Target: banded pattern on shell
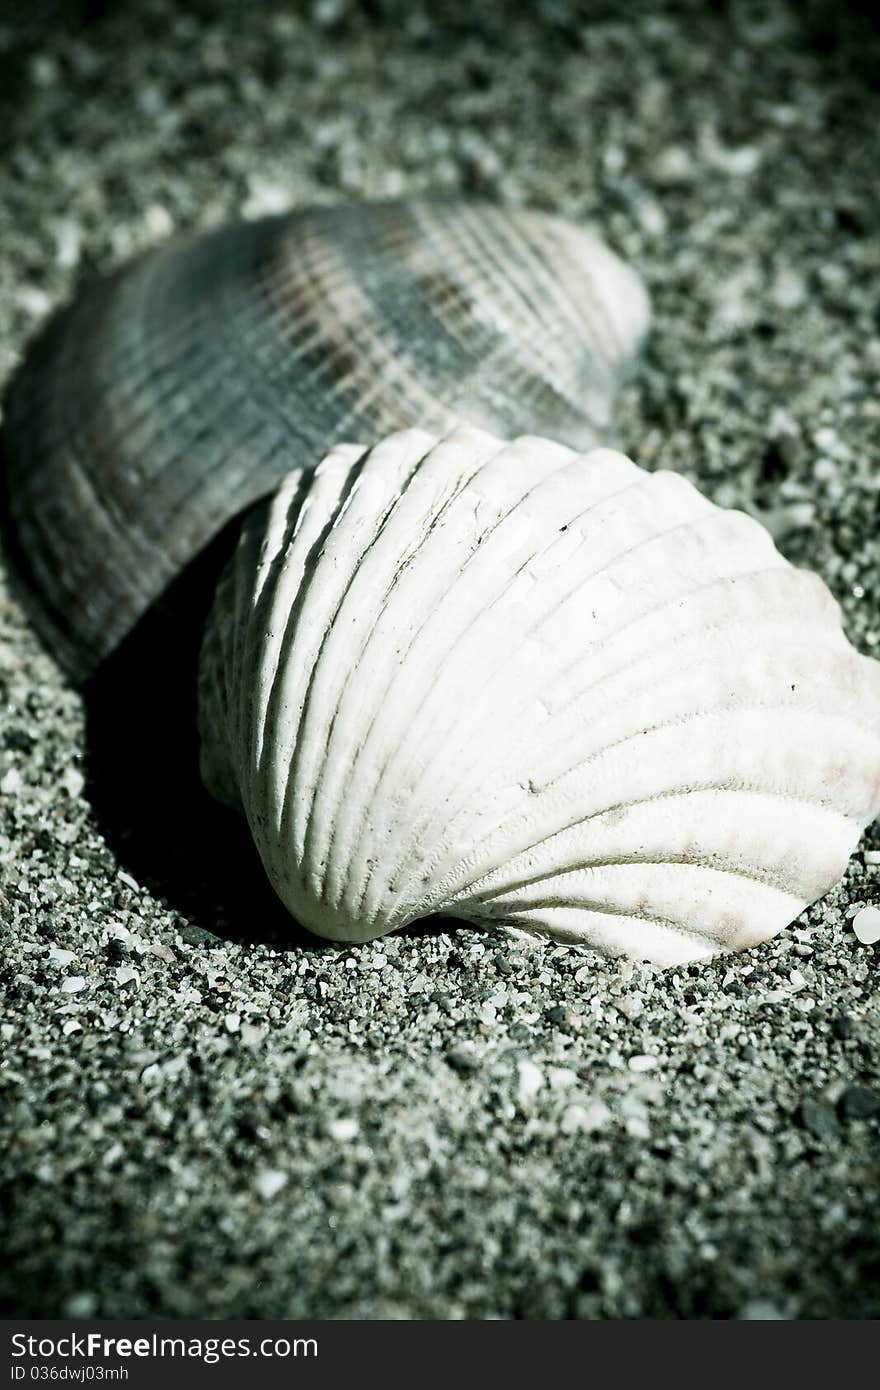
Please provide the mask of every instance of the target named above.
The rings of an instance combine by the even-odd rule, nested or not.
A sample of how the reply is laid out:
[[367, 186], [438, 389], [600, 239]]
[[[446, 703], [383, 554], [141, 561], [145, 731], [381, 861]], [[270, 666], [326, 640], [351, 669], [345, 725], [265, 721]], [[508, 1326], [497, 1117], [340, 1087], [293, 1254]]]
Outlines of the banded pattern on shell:
[[614, 387], [647, 328], [647, 300], [637, 277], [593, 235], [555, 217], [451, 199], [309, 209], [175, 241], [85, 291], [48, 326], [13, 380], [4, 405], [2, 523], [6, 545], [43, 638], [76, 679], [89, 675], [192, 559], [229, 521], [291, 471], [308, 465], [340, 437], [375, 439], [409, 424], [443, 432], [462, 421], [508, 434], [535, 428], [583, 449], [607, 437]]
[[439, 442], [423, 431], [400, 432], [371, 449], [336, 447], [311, 476], [294, 475], [250, 515], [218, 589], [200, 660], [200, 718], [203, 778], [215, 794], [243, 808], [271, 882], [291, 913], [314, 933], [341, 941], [367, 940], [434, 913], [495, 924], [668, 965], [755, 944], [782, 928], [840, 877], [861, 829], [880, 809], [880, 664], [857, 654], [842, 634], [838, 607], [818, 576], [791, 567], [758, 522], [714, 506], [677, 474], [646, 472], [607, 449], [583, 455], [536, 437], [505, 444], [486, 432], [461, 429]]

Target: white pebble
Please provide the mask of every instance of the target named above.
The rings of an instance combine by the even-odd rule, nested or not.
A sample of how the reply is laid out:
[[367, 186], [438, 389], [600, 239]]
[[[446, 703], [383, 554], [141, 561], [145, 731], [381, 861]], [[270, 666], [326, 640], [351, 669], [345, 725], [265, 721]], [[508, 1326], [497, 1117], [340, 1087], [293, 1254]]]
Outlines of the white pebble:
[[80, 242], [80, 229], [76, 223], [68, 220], [58, 224], [56, 231], [56, 260], [58, 265], [63, 268], [73, 268], [79, 263], [81, 251]]
[[612, 1120], [612, 1113], [608, 1106], [600, 1100], [593, 1100], [585, 1105], [575, 1103], [565, 1108], [560, 1118], [560, 1128], [564, 1134], [591, 1133], [606, 1129]]
[[783, 268], [778, 273], [771, 287], [771, 297], [777, 308], [787, 310], [798, 308], [807, 301], [807, 283], [803, 277], [790, 268]]
[[85, 779], [81, 771], [73, 767], [67, 769], [60, 779], [62, 787], [66, 789], [71, 798], [75, 798], [79, 797], [83, 790], [85, 785]]
[[761, 163], [762, 153], [758, 146], [743, 146], [731, 148], [724, 148], [719, 146], [716, 150], [713, 162], [718, 168], [729, 174], [736, 176], [747, 176], [755, 172]]
[[63, 1036], [69, 1036], [74, 1033], [81, 1030], [81, 1025], [76, 1019], [70, 1019], [65, 1022], [62, 1029]]
[[342, 1117], [331, 1122], [328, 1126], [328, 1132], [331, 1138], [341, 1143], [349, 1142], [359, 1135], [359, 1123], [352, 1117]]
[[533, 1099], [544, 1085], [544, 1074], [540, 1067], [528, 1059], [523, 1058], [518, 1061], [518, 1069], [517, 1092], [520, 1102], [527, 1103]]
[[786, 1313], [769, 1300], [757, 1298], [745, 1303], [736, 1315], [737, 1320], [786, 1320]]
[[255, 1187], [260, 1197], [266, 1201], [271, 1200], [286, 1185], [288, 1178], [286, 1173], [280, 1170], [274, 1170], [268, 1169], [259, 1173], [255, 1180]]
[[66, 966], [73, 962], [76, 958], [75, 953], [71, 951], [55, 947], [51, 947], [49, 951], [49, 959], [62, 966]]
[[634, 1019], [638, 1017], [643, 1011], [643, 1001], [641, 995], [637, 994], [619, 997], [614, 999], [614, 1003], [617, 1010], [627, 1018]]
[[670, 183], [686, 181], [693, 177], [694, 167], [693, 159], [687, 149], [681, 146], [673, 145], [663, 150], [656, 159], [654, 173], [661, 183]]
[[90, 1292], [82, 1292], [71, 1295], [67, 1298], [63, 1306], [64, 1317], [70, 1319], [89, 1319], [94, 1316], [97, 1306], [96, 1296]]
[[631, 1116], [625, 1122], [625, 1130], [628, 1135], [633, 1138], [642, 1140], [646, 1140], [650, 1138], [650, 1127], [647, 1119], [641, 1116]]
[[236, 1033], [239, 1029], [241, 1021], [241, 1016], [237, 1013], [227, 1013], [224, 1020], [227, 1031], [231, 1033]]
[[880, 941], [880, 908], [870, 904], [858, 912], [852, 923], [853, 930], [860, 943], [866, 945], [872, 945]]
[[657, 1057], [645, 1054], [637, 1054], [630, 1057], [628, 1061], [628, 1066], [630, 1071], [638, 1073], [643, 1073], [654, 1069], [657, 1065]]
[[253, 218], [280, 213], [287, 210], [291, 203], [291, 192], [279, 183], [254, 175], [248, 179], [248, 196], [241, 209], [244, 218]]
[[157, 239], [169, 236], [174, 229], [173, 219], [166, 209], [161, 204], [151, 204], [146, 210], [144, 217], [144, 222], [149, 235]]
[[880, 850], [864, 851], [864, 861], [867, 866], [880, 866]]
[[571, 1068], [559, 1066], [551, 1066], [548, 1071], [548, 1080], [552, 1090], [563, 1090], [578, 1084], [578, 1074]]
[[87, 987], [87, 982], [84, 977], [74, 976], [66, 978], [61, 985], [62, 992], [71, 994], [79, 992]]
[[22, 778], [20, 772], [14, 768], [10, 768], [5, 774], [0, 782], [0, 792], [8, 794], [13, 794], [19, 791], [22, 786]]
[[48, 295], [37, 287], [24, 285], [17, 290], [14, 297], [17, 306], [34, 319], [40, 319], [46, 316], [51, 308], [51, 301]]

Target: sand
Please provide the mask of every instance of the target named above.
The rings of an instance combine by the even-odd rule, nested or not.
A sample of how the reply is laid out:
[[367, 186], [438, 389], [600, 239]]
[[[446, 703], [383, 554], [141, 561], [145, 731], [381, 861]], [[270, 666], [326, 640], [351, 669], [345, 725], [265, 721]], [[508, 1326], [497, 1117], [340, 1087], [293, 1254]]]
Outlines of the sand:
[[[418, 931], [346, 951], [296, 937], [233, 852], [237, 834], [200, 801], [181, 801], [172, 762], [150, 780], [142, 749], [191, 698], [188, 669], [159, 651], [147, 700], [83, 697], [69, 687], [5, 589], [0, 596], [0, 1301], [6, 1314], [79, 1317], [566, 1318], [853, 1318], [880, 1314], [880, 998], [877, 947], [859, 942], [851, 919], [880, 896], [880, 827], [869, 831], [842, 884], [772, 943], [743, 955], [669, 972], [463, 929]], [[309, 6], [151, 3], [117, 9], [44, 3], [0, 24], [0, 376], [6, 378], [38, 323], [90, 271], [107, 268], [177, 230], [307, 202], [442, 189], [537, 206], [592, 223], [643, 273], [654, 300], [654, 334], [620, 411], [620, 440], [641, 464], [682, 470], [713, 499], [769, 518], [786, 555], [819, 571], [842, 605], [849, 636], [863, 652], [880, 655], [877, 169], [880, 165], [879, 35], [859, 9], [809, 3], [577, 5], [558, 0], [516, 8], [320, 0]]]

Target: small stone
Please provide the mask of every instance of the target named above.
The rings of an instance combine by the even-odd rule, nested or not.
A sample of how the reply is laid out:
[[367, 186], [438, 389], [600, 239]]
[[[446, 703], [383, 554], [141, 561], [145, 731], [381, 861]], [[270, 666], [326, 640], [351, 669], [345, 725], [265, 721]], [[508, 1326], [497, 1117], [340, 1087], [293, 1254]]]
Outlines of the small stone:
[[560, 1118], [561, 1132], [568, 1135], [578, 1133], [592, 1133], [606, 1129], [612, 1121], [612, 1113], [608, 1106], [600, 1100], [593, 1100], [585, 1104], [572, 1104], [564, 1109]]
[[330, 1122], [327, 1127], [329, 1136], [338, 1142], [343, 1143], [349, 1142], [359, 1135], [359, 1125], [356, 1119], [349, 1117], [343, 1117]]
[[846, 1088], [841, 1095], [838, 1102], [838, 1108], [843, 1118], [850, 1120], [871, 1119], [880, 1114], [880, 1094], [863, 1085], [854, 1085]]
[[190, 946], [209, 947], [221, 946], [223, 940], [205, 929], [193, 924], [185, 923], [180, 927], [179, 932], [182, 941]]
[[517, 1095], [521, 1103], [529, 1103], [543, 1087], [545, 1079], [542, 1069], [533, 1062], [526, 1058], [521, 1058], [518, 1062]]
[[137, 882], [131, 875], [124, 871], [120, 870], [117, 875], [120, 881], [135, 892], [140, 892], [140, 886]]
[[464, 1047], [455, 1047], [446, 1052], [446, 1060], [449, 1066], [461, 1074], [468, 1074], [477, 1070], [479, 1066], [479, 1058], [471, 1049]]
[[770, 296], [775, 306], [780, 310], [787, 311], [799, 308], [806, 302], [808, 290], [807, 282], [803, 276], [790, 267], [784, 267], [777, 274], [770, 287]]
[[56, 947], [51, 947], [49, 951], [49, 959], [62, 966], [70, 965], [76, 958], [76, 954], [72, 951], [63, 949]]
[[74, 268], [79, 262], [81, 250], [79, 226], [74, 221], [66, 220], [58, 224], [56, 231], [56, 261], [59, 266], [66, 269]]
[[723, 172], [733, 176], [746, 177], [754, 173], [760, 165], [762, 158], [762, 150], [756, 145], [749, 146], [727, 147], [715, 145], [710, 154], [711, 162]]
[[766, 1299], [753, 1299], [743, 1305], [736, 1315], [737, 1320], [787, 1320], [787, 1314], [775, 1304]]
[[880, 941], [880, 908], [873, 905], [869, 905], [859, 911], [853, 919], [852, 926], [855, 936], [862, 945], [872, 945]]
[[644, 1073], [654, 1069], [657, 1065], [658, 1060], [654, 1055], [641, 1054], [637, 1054], [630, 1057], [628, 1061], [628, 1067], [630, 1071], [637, 1073]]
[[694, 177], [694, 161], [688, 149], [680, 145], [672, 145], [662, 150], [655, 160], [654, 169], [655, 176], [660, 183], [665, 184], [686, 183]]
[[626, 1119], [624, 1128], [627, 1134], [632, 1138], [642, 1140], [646, 1140], [650, 1138], [650, 1127], [646, 1118], [640, 1115], [634, 1115]]
[[631, 995], [626, 995], [614, 1000], [615, 1006], [622, 1015], [630, 1019], [636, 1019], [643, 1011], [644, 1005], [642, 996], [636, 993]]
[[70, 994], [77, 993], [81, 991], [87, 987], [87, 982], [85, 978], [80, 976], [72, 976], [65, 978], [61, 985], [62, 992]]
[[0, 781], [0, 792], [7, 794], [13, 794], [18, 792], [24, 783], [20, 772], [14, 768], [10, 768], [4, 775]]
[[76, 1019], [68, 1019], [65, 1023], [62, 1029], [62, 1034], [65, 1036], [69, 1036], [74, 1033], [81, 1030], [81, 1025]]
[[832, 1025], [832, 1030], [835, 1036], [841, 1040], [848, 1040], [855, 1036], [856, 1031], [853, 1019], [849, 1016], [844, 1014], [834, 1019]]
[[68, 1296], [63, 1305], [63, 1311], [64, 1317], [72, 1319], [89, 1319], [94, 1316], [97, 1306], [97, 1300], [94, 1293], [84, 1291]]
[[256, 1176], [255, 1185], [258, 1194], [264, 1201], [268, 1201], [275, 1197], [287, 1183], [288, 1175], [280, 1170], [267, 1169], [262, 1171]]
[[242, 206], [241, 211], [243, 218], [250, 219], [281, 213], [289, 208], [291, 201], [291, 194], [288, 188], [277, 182], [255, 174], [248, 178], [248, 196]]
[[799, 1108], [799, 1118], [804, 1128], [816, 1138], [824, 1142], [831, 1143], [839, 1140], [840, 1134], [837, 1116], [834, 1109], [829, 1103], [809, 1099], [802, 1102]]
[[225, 1015], [224, 1022], [226, 1029], [229, 1033], [237, 1033], [239, 1029], [241, 1021], [241, 1017], [239, 1013], [230, 1012]]
[[551, 1090], [564, 1090], [578, 1083], [578, 1073], [569, 1067], [551, 1066], [548, 1071], [547, 1075]]
[[160, 239], [170, 236], [174, 228], [174, 222], [166, 208], [159, 204], [152, 204], [147, 207], [144, 217], [145, 226], [151, 238]]
[[30, 317], [36, 320], [44, 318], [51, 311], [51, 299], [45, 292], [34, 286], [25, 285], [20, 287], [15, 293], [14, 298], [17, 305]]
[[67, 791], [71, 798], [76, 799], [81, 795], [85, 785], [85, 778], [81, 771], [74, 767], [67, 769], [60, 779], [61, 784]]

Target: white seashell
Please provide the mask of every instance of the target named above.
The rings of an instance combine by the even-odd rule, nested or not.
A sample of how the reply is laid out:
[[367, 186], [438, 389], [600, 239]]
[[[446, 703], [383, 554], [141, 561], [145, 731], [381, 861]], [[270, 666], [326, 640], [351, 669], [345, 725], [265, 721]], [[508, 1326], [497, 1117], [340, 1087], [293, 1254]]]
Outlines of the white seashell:
[[199, 681], [203, 776], [214, 793], [243, 808], [273, 886], [294, 916], [315, 933], [335, 940], [365, 941], [433, 913], [507, 927], [669, 965], [753, 945], [780, 930], [839, 878], [864, 824], [880, 809], [880, 664], [858, 655], [842, 634], [838, 607], [818, 577], [787, 564], [758, 522], [712, 505], [677, 474], [645, 472], [621, 455], [601, 448], [584, 456], [540, 438], [506, 444], [479, 430], [459, 430], [439, 442], [419, 430], [395, 434], [369, 451], [350, 445], [333, 450], [310, 478], [291, 476], [249, 519], [219, 588], [205, 638]]

